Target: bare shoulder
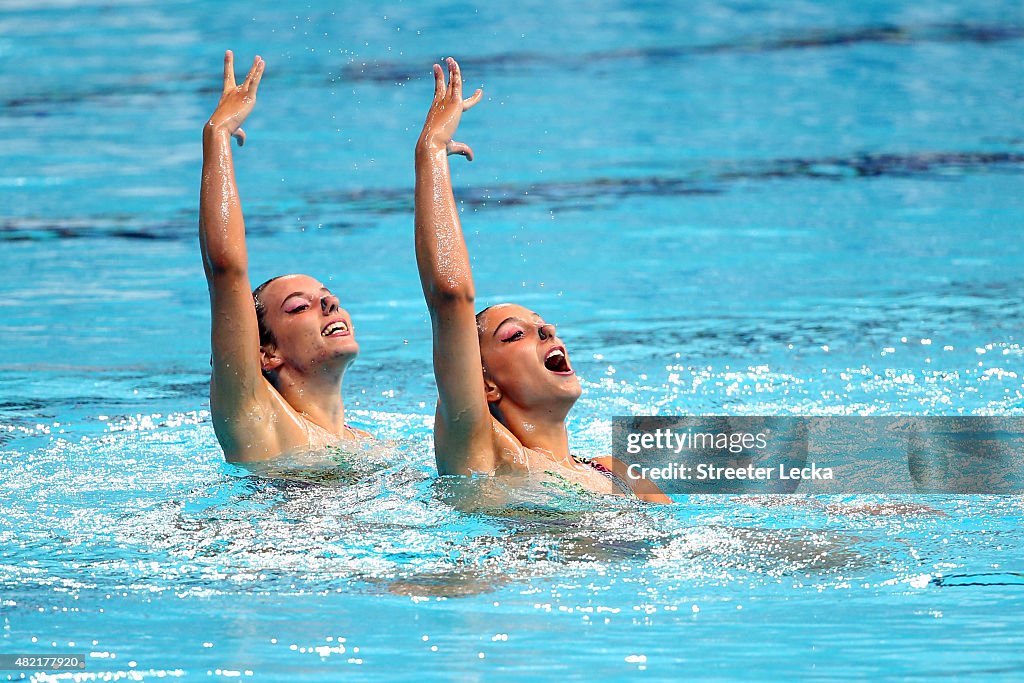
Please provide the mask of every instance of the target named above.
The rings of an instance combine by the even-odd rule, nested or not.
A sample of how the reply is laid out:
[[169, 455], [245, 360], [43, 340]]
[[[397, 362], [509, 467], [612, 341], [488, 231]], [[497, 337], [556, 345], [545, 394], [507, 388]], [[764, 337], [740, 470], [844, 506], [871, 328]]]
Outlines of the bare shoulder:
[[488, 414], [486, 418], [486, 428], [481, 430], [457, 430], [451, 434], [448, 422], [440, 416], [440, 404], [435, 419], [435, 456], [439, 474], [469, 475], [474, 473], [489, 474], [508, 473], [525, 469], [527, 461], [524, 447], [509, 430]]
[[497, 420], [491, 417], [491, 441], [494, 457], [494, 472], [509, 473], [529, 470], [529, 460], [526, 448], [512, 432]]
[[211, 391], [211, 410], [215, 431], [227, 460], [233, 462], [251, 462], [272, 459], [289, 450], [306, 445], [309, 437], [303, 419], [269, 382], [261, 378], [266, 384], [265, 391], [259, 393], [258, 398], [246, 402], [230, 401], [228, 406], [218, 404], [216, 391]]

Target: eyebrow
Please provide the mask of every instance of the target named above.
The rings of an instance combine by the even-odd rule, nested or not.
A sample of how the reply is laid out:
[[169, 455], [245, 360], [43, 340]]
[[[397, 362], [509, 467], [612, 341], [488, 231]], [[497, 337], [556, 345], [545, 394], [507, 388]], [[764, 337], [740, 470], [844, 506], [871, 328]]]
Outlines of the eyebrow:
[[520, 322], [525, 322], [516, 316], [510, 316], [504, 320], [496, 326], [492, 336], [496, 336], [498, 332], [502, 326], [509, 322], [515, 321]]
[[[492, 333], [492, 337], [497, 335], [498, 332], [503, 325], [509, 322], [519, 322], [524, 324], [527, 322], [517, 316], [509, 316], [496, 326], [494, 332]], [[538, 320], [542, 322], [543, 320], [538, 314], [531, 312]]]
[[[305, 298], [308, 297], [306, 293], [302, 291], [295, 291], [285, 297], [282, 301], [282, 307], [290, 298], [297, 296]], [[324, 292], [331, 294], [330, 290], [325, 287], [321, 287], [319, 291]]]

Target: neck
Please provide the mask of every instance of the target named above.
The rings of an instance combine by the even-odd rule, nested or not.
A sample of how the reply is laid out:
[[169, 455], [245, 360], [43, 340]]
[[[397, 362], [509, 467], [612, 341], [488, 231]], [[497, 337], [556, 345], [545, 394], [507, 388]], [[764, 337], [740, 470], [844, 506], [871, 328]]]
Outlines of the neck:
[[277, 379], [276, 388], [285, 400], [301, 415], [310, 421], [341, 437], [345, 432], [345, 410], [342, 395], [343, 371], [332, 375], [324, 373], [302, 374], [293, 371], [281, 373]]
[[527, 410], [512, 404], [500, 405], [501, 421], [518, 440], [527, 448], [548, 453], [557, 461], [567, 460], [571, 457], [568, 436], [565, 421], [568, 411], [547, 409], [537, 410]]

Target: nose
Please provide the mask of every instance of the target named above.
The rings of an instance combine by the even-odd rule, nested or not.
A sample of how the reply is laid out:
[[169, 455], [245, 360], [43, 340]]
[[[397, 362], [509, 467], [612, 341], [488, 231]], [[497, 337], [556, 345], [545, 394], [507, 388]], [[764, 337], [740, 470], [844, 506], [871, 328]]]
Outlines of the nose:
[[555, 325], [551, 324], [544, 324], [538, 328], [538, 333], [541, 340], [544, 341], [550, 338], [553, 338], [556, 334], [556, 329]]
[[340, 301], [335, 295], [324, 295], [320, 300], [321, 309], [324, 314], [330, 314], [338, 311], [340, 307]]

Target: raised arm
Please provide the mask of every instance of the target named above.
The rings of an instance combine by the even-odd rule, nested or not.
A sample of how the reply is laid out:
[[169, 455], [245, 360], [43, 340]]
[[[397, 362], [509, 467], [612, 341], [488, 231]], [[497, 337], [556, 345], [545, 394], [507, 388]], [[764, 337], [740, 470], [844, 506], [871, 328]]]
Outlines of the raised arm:
[[477, 103], [483, 94], [479, 89], [468, 99], [462, 100], [462, 80], [458, 64], [451, 57], [447, 61], [450, 77], [447, 86], [441, 65], [434, 64], [435, 88], [434, 98], [415, 151], [415, 248], [420, 277], [432, 324], [434, 372], [440, 398], [435, 427], [435, 450], [439, 474], [467, 474], [472, 471], [492, 471], [495, 462], [490, 415], [485, 397], [474, 307], [475, 293], [469, 260], [454, 198], [447, 155], [460, 154], [472, 160], [472, 150], [466, 145], [453, 141], [462, 113]]
[[237, 138], [241, 146], [246, 137], [241, 125], [253, 108], [264, 67], [264, 61], [257, 56], [247, 77], [240, 86], [235, 83], [232, 53], [228, 50], [225, 54], [223, 92], [218, 106], [203, 129], [203, 168], [201, 184], [199, 238], [211, 302], [212, 328], [213, 376], [211, 387], [211, 407], [218, 436], [227, 453], [241, 447], [239, 433], [251, 427], [239, 419], [257, 405], [266, 403], [269, 391], [260, 369], [258, 327], [250, 288], [243, 216], [235, 179], [230, 138]]

